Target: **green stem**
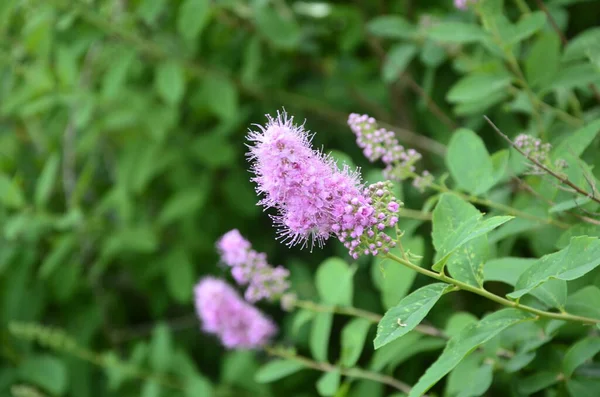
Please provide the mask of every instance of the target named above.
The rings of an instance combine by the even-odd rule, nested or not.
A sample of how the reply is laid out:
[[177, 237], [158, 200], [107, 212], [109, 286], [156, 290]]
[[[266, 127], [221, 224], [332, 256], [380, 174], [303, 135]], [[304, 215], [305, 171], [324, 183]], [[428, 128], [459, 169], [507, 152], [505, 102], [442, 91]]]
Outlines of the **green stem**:
[[308, 368], [324, 372], [331, 372], [338, 371], [341, 375], [349, 377], [369, 380], [388, 385], [404, 393], [410, 393], [411, 387], [407, 384], [391, 377], [374, 372], [362, 369], [357, 367], [349, 368], [340, 367], [326, 362], [316, 362], [306, 357], [300, 356], [288, 350], [265, 346], [264, 349], [270, 355], [297, 362]]
[[461, 289], [477, 294], [502, 305], [509, 307], [515, 308], [543, 317], [567, 321], [574, 321], [592, 325], [600, 323], [600, 319], [596, 319], [564, 313], [557, 313], [536, 309], [532, 307], [520, 304], [501, 297], [490, 292], [482, 288], [476, 287], [449, 277], [444, 274], [437, 273], [420, 267], [407, 260], [387, 252], [386, 257], [422, 274], [443, 282], [451, 284]]

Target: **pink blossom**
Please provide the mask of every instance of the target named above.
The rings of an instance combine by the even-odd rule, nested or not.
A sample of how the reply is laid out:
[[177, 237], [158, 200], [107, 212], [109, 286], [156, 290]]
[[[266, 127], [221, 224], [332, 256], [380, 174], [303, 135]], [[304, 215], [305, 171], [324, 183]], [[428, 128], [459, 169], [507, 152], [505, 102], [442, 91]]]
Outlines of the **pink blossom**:
[[254, 349], [265, 345], [277, 332], [277, 326], [256, 308], [243, 300], [234, 289], [223, 281], [212, 277], [204, 277], [194, 288], [196, 310], [202, 324], [202, 328], [205, 332], [217, 335], [225, 347], [241, 349]]

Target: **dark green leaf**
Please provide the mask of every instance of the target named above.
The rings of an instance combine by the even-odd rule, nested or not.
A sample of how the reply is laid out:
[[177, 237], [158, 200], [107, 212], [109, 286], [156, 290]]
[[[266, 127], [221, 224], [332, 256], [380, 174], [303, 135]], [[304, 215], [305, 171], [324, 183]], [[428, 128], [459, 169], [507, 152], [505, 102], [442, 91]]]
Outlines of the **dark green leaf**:
[[186, 0], [180, 5], [179, 9], [177, 23], [177, 30], [186, 40], [191, 41], [197, 39], [206, 23], [209, 15], [210, 7], [210, 0]]
[[183, 248], [179, 249], [174, 249], [169, 256], [165, 259], [163, 267], [166, 274], [166, 281], [168, 289], [172, 297], [177, 301], [181, 303], [185, 303], [189, 301], [191, 297], [195, 278], [193, 266], [186, 254]]
[[600, 338], [596, 337], [589, 337], [579, 341], [568, 349], [564, 357], [562, 365], [563, 373], [567, 378], [571, 377], [575, 369], [596, 355], [600, 350]]
[[260, 2], [254, 2], [253, 8], [255, 21], [258, 31], [275, 46], [282, 49], [290, 50], [298, 46], [301, 40], [301, 30], [295, 19], [285, 17], [268, 5]]
[[390, 49], [390, 50], [387, 54], [382, 70], [382, 77], [384, 82], [389, 83], [393, 82], [400, 78], [400, 77], [414, 57], [417, 52], [417, 47], [413, 44], [398, 44]]
[[64, 363], [56, 357], [49, 355], [29, 355], [19, 366], [18, 371], [20, 379], [36, 386], [54, 395], [61, 395], [66, 392], [68, 384], [68, 374], [67, 369]]
[[352, 320], [343, 328], [341, 336], [341, 348], [342, 346], [340, 361], [343, 366], [348, 367], [354, 366], [360, 357], [364, 346], [367, 334], [371, 325], [371, 321], [363, 318], [356, 318]]
[[543, 87], [551, 83], [558, 70], [560, 62], [560, 47], [561, 45], [559, 37], [553, 32], [547, 32], [540, 35], [534, 43], [525, 61], [525, 74], [529, 83], [535, 87]]
[[56, 152], [48, 158], [38, 179], [35, 192], [35, 203], [38, 208], [44, 208], [47, 204], [55, 184], [57, 180], [60, 161], [58, 154]]

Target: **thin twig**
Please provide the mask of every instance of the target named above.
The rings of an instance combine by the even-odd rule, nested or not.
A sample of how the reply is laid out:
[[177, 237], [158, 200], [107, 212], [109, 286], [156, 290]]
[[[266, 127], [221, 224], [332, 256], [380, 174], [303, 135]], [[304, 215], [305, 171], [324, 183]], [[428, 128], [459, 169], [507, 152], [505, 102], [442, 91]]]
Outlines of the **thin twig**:
[[409, 385], [390, 376], [383, 375], [378, 373], [362, 369], [357, 367], [347, 368], [339, 367], [326, 362], [317, 362], [305, 357], [297, 355], [289, 350], [270, 347], [265, 347], [264, 350], [269, 354], [273, 356], [278, 357], [297, 362], [308, 368], [324, 372], [331, 372], [338, 371], [341, 375], [353, 378], [357, 378], [370, 380], [390, 386], [404, 393], [410, 393], [411, 389]]
[[484, 114], [484, 119], [488, 122], [495, 132], [497, 133], [504, 139], [516, 150], [534, 164], [538, 167], [542, 169], [555, 178], [561, 182], [567, 185], [583, 196], [588, 197], [594, 201], [600, 204], [600, 198], [596, 197], [591, 193], [589, 193], [584, 190], [570, 181], [568, 177], [564, 177], [558, 174], [527, 154], [514, 144], [510, 138], [506, 135]]

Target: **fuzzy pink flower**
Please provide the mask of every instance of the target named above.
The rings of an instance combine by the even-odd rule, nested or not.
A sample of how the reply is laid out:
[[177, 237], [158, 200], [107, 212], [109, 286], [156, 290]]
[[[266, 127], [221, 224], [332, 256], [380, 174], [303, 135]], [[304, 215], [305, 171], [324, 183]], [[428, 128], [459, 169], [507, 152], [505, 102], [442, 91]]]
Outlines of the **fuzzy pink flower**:
[[235, 349], [254, 349], [265, 345], [277, 333], [277, 328], [274, 323], [257, 309], [243, 300], [232, 287], [223, 281], [212, 277], [205, 277], [194, 288], [196, 311], [202, 323], [202, 328], [205, 332], [217, 335], [225, 347]]
[[249, 156], [252, 163], [253, 181], [257, 183], [257, 192], [264, 196], [259, 203], [266, 208], [275, 208], [279, 213], [272, 218], [281, 227], [280, 235], [292, 245], [301, 242], [305, 244], [311, 236], [313, 242], [317, 241], [321, 245], [332, 234], [338, 235], [343, 232], [349, 235], [360, 236], [366, 227], [371, 226], [373, 209], [368, 202], [368, 198], [363, 195], [359, 174], [355, 171], [351, 171], [345, 164], [341, 171], [332, 159], [311, 147], [312, 136], [301, 126], [293, 125], [293, 118], [282, 113], [275, 119], [268, 116], [267, 126], [258, 126], [260, 131], [251, 131], [247, 138], [254, 144], [250, 148]]
[[252, 245], [239, 233], [238, 229], [233, 229], [225, 234], [218, 240], [216, 245], [223, 262], [229, 266], [235, 267], [248, 261], [248, 251]]

